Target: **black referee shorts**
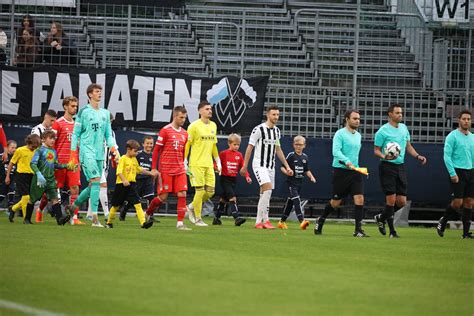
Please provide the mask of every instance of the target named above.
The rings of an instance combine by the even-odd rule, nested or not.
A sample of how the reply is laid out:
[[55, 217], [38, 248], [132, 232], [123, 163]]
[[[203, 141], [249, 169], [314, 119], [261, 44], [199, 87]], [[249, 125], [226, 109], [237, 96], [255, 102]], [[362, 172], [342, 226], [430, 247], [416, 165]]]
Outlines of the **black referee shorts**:
[[453, 198], [458, 199], [470, 198], [474, 198], [474, 169], [463, 169], [455, 168], [456, 173], [459, 179], [459, 183], [452, 183], [450, 180], [451, 189]]
[[345, 169], [339, 168], [333, 168], [333, 178], [332, 182], [333, 188], [332, 200], [339, 200], [343, 198], [348, 195], [354, 196], [355, 195], [364, 195], [364, 186], [363, 179], [361, 174], [352, 170]]
[[127, 201], [129, 205], [134, 205], [140, 202], [140, 198], [137, 193], [136, 188], [136, 183], [134, 182], [130, 182], [130, 185], [126, 187], [121, 183], [120, 184], [116, 184], [115, 189], [113, 193], [112, 200], [112, 206], [117, 207], [119, 207], [123, 205], [125, 201]]
[[220, 183], [223, 191], [221, 197], [225, 200], [227, 201], [232, 198], [236, 196], [235, 192], [236, 178], [237, 177], [224, 176], [220, 176]]
[[30, 193], [30, 187], [33, 176], [33, 174], [25, 173], [18, 173], [15, 175], [16, 179], [15, 177], [16, 183], [15, 181], [16, 188], [16, 192], [18, 196], [29, 195]]
[[396, 164], [388, 162], [382, 161], [379, 166], [379, 177], [382, 189], [385, 195], [394, 195], [392, 194], [407, 196], [407, 173], [406, 168], [404, 164]]

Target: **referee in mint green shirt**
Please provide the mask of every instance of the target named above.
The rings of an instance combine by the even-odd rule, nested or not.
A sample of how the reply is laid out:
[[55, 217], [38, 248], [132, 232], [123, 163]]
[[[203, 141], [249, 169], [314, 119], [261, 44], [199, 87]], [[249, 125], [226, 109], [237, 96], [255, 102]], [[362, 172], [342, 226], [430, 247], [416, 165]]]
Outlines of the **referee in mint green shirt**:
[[362, 229], [362, 221], [364, 217], [364, 182], [361, 174], [351, 169], [359, 167], [359, 154], [362, 146], [361, 141], [361, 134], [356, 130], [360, 125], [360, 113], [356, 110], [347, 110], [344, 116], [346, 125], [335, 133], [332, 146], [333, 162], [332, 198], [325, 207], [322, 215], [316, 220], [314, 231], [315, 235], [320, 235], [325, 221], [329, 214], [339, 207], [343, 198], [348, 195], [352, 196], [354, 201], [355, 227], [353, 237], [368, 237]]
[[[382, 235], [386, 235], [385, 222], [387, 222], [390, 232], [390, 238], [398, 238], [399, 236], [395, 230], [393, 222], [394, 220], [394, 213], [406, 205], [407, 185], [407, 173], [404, 162], [405, 160], [405, 152], [416, 158], [422, 165], [426, 164], [427, 159], [423, 156], [417, 153], [417, 152], [410, 142], [410, 134], [405, 124], [401, 123], [403, 116], [403, 109], [401, 105], [397, 104], [389, 105], [387, 112], [390, 120], [380, 128], [375, 134], [374, 149], [374, 154], [381, 159], [379, 167], [379, 174], [381, 186], [386, 198], [386, 205], [384, 211], [374, 217], [379, 229], [379, 231]], [[398, 157], [387, 155], [383, 153], [385, 147], [388, 142], [395, 142], [399, 144], [401, 150]]]
[[453, 199], [446, 209], [444, 215], [439, 221], [437, 228], [438, 235], [443, 238], [446, 225], [448, 220], [454, 218], [457, 212], [462, 213], [463, 233], [462, 238], [466, 239], [470, 239], [474, 238], [469, 230], [470, 229], [472, 214], [472, 204], [474, 200], [474, 136], [470, 131], [472, 120], [471, 121], [472, 113], [467, 109], [460, 112], [458, 117], [459, 127], [451, 132], [446, 138], [444, 149], [444, 160], [450, 179], [452, 195]]

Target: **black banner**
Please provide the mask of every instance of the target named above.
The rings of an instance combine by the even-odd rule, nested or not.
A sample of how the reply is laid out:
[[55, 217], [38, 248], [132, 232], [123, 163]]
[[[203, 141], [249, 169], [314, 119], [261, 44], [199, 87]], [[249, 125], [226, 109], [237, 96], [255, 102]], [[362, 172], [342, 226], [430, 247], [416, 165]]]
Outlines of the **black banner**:
[[175, 7], [175, 8], [184, 6], [185, 2], [184, 0], [81, 0], [81, 4], [91, 4], [124, 5], [133, 5], [142, 6], [163, 7]]
[[1, 94], [0, 117], [3, 122], [38, 124], [48, 108], [63, 112], [62, 101], [65, 96], [73, 95], [78, 97], [80, 107], [88, 103], [86, 92], [87, 85], [94, 82], [103, 86], [101, 106], [108, 109], [116, 118], [115, 125], [128, 127], [158, 129], [170, 122], [173, 106], [184, 105], [188, 111], [188, 119], [191, 123], [198, 118], [197, 106], [201, 100], [208, 100], [213, 106], [213, 120], [224, 133], [236, 132], [244, 135], [250, 133], [253, 127], [261, 123], [268, 77], [260, 77], [241, 79], [236, 77], [200, 78], [179, 74], [155, 74], [137, 70], [111, 69], [90, 69], [43, 67], [31, 69], [22, 69], [10, 67], [1, 67]]

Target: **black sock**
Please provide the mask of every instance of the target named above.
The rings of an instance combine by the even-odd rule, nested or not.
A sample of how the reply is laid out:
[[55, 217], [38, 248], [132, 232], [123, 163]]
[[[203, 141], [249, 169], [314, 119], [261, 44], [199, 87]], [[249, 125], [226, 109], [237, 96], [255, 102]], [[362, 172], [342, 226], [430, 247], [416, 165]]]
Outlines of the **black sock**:
[[230, 201], [228, 205], [229, 209], [230, 207], [231, 214], [235, 220], [236, 219], [240, 217], [240, 216], [237, 205], [235, 201]]
[[355, 205], [354, 213], [355, 215], [355, 229], [356, 231], [360, 231], [362, 228], [362, 224], [364, 208], [363, 205]]
[[388, 224], [390, 233], [394, 233], [395, 232], [394, 223], [394, 206], [392, 206], [386, 205], [385, 211], [382, 216], [383, 216], [386, 218], [387, 224]]
[[405, 206], [400, 206], [396, 204], [394, 206], [394, 213], [395, 213], [400, 210], [400, 209], [404, 207]]
[[221, 217], [224, 211], [225, 207], [225, 202], [221, 201], [220, 201], [217, 207], [216, 206], [214, 213], [215, 211], [215, 216], [218, 220]]
[[8, 205], [9, 207], [14, 205], [14, 200], [15, 194], [8, 193], [7, 196], [8, 194]]
[[304, 216], [302, 212], [301, 205], [301, 201], [299, 197], [293, 199], [293, 203], [296, 215], [300, 223], [304, 220]]
[[61, 190], [60, 194], [61, 202], [62, 204], [67, 205], [69, 204], [69, 192], [65, 190]]
[[25, 219], [25, 221], [31, 221], [31, 219], [33, 211], [34, 205], [29, 203], [27, 203]]
[[388, 218], [393, 216], [394, 212], [394, 206], [386, 205], [384, 210], [380, 216], [380, 220], [382, 221], [386, 221], [387, 219]]
[[443, 218], [445, 223], [456, 218], [456, 213], [457, 213], [455, 209], [449, 204], [446, 208], [445, 212], [443, 216]]
[[59, 203], [57, 203], [52, 205], [52, 211], [57, 221], [59, 222], [59, 221], [62, 217], [63, 214], [62, 213], [61, 207]]
[[292, 199], [288, 197], [286, 203], [284, 207], [283, 214], [281, 218], [281, 221], [284, 222], [286, 221], [291, 212], [293, 208], [293, 201]]
[[467, 208], [463, 208], [462, 213], [463, 232], [463, 235], [467, 235], [469, 232], [471, 224], [472, 210], [473, 209]]
[[334, 209], [329, 202], [325, 207], [323, 213], [319, 219], [319, 222], [324, 222], [326, 218], [327, 218], [330, 213], [334, 211]]
[[15, 194], [12, 194], [8, 193], [8, 206], [13, 206], [14, 203], [15, 205]]

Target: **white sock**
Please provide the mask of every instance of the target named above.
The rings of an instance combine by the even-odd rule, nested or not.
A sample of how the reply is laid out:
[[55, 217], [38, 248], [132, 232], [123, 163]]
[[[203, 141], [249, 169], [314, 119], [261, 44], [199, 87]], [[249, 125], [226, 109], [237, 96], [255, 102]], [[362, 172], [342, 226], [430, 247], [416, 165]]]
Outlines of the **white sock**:
[[258, 224], [262, 222], [263, 214], [263, 195], [264, 194], [260, 193], [260, 196], [257, 207], [257, 213], [256, 224]]
[[91, 204], [89, 199], [88, 204], [88, 208], [86, 217], [91, 218], [93, 213], [92, 214], [91, 208]]
[[104, 212], [104, 216], [107, 217], [108, 217], [109, 213], [108, 201], [107, 188], [107, 187], [100, 187], [100, 194], [99, 192], [100, 201], [102, 208]]
[[265, 222], [269, 220], [269, 208], [272, 191], [273, 190], [266, 190], [268, 191], [264, 191], [262, 195], [263, 195], [262, 199], [264, 200], [263, 209], [262, 211], [263, 215], [263, 221]]

